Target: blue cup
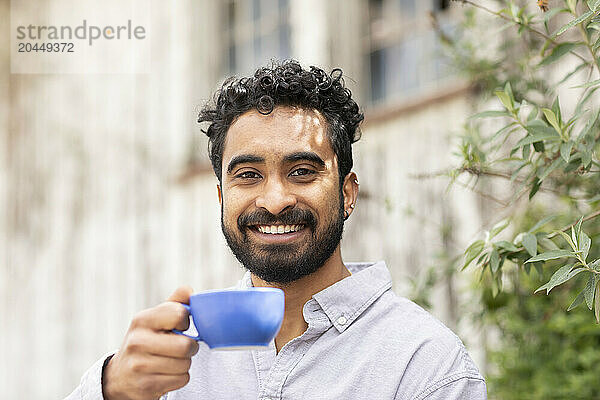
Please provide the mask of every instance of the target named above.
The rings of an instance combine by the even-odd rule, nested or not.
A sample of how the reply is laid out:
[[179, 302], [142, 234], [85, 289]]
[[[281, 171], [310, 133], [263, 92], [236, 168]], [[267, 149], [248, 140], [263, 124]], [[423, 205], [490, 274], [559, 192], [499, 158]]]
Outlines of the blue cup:
[[198, 334], [197, 336], [191, 336], [175, 329], [174, 332], [198, 341], [204, 341], [211, 349], [228, 350], [236, 350], [258, 348], [265, 348], [277, 334], [281, 326], [284, 314], [284, 292], [276, 288], [265, 288], [261, 287], [236, 290], [220, 290], [203, 292], [190, 296], [190, 305], [183, 304], [191, 315]]

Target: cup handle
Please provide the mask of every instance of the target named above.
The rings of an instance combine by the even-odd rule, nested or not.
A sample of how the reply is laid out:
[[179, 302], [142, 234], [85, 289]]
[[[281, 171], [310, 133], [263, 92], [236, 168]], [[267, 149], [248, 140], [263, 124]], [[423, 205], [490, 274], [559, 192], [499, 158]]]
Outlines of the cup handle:
[[[183, 336], [187, 337], [196, 341], [200, 341], [202, 340], [200, 334], [196, 335], [198, 336], [193, 336], [186, 334], [182, 331], [174, 329], [173, 328], [172, 332]], [[187, 310], [191, 317], [191, 309], [189, 305], [185, 304], [180, 304]]]

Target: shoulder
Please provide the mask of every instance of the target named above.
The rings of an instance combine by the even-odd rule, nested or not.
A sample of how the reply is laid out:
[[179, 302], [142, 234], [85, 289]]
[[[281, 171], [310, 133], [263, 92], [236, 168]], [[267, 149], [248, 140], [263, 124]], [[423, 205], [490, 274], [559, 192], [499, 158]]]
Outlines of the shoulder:
[[365, 321], [371, 325], [368, 331], [373, 335], [371, 340], [376, 340], [383, 344], [387, 352], [396, 359], [396, 367], [403, 371], [399, 388], [407, 390], [412, 394], [429, 392], [458, 380], [469, 379], [484, 381], [482, 377], [458, 336], [432, 315], [410, 300], [399, 296], [388, 290], [364, 313]]
[[396, 339], [405, 345], [409, 343], [421, 346], [426, 345], [445, 351], [451, 348], [465, 348], [458, 336], [432, 315], [415, 303], [388, 290], [366, 311], [364, 317], [371, 323], [373, 327], [378, 326], [393, 334], [389, 339]]

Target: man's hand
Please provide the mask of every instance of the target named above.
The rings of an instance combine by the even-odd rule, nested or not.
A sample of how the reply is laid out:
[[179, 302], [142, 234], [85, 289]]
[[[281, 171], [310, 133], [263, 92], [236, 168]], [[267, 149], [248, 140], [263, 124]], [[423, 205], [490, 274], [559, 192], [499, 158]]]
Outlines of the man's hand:
[[165, 393], [182, 387], [188, 383], [191, 358], [198, 350], [198, 343], [191, 339], [171, 332], [172, 329], [185, 330], [189, 327], [188, 313], [180, 303], [188, 303], [193, 290], [189, 287], [185, 286], [179, 288], [163, 303], [153, 308], [142, 311], [133, 318], [121, 348], [108, 363], [103, 372], [103, 395], [106, 400], [135, 399], [156, 399]]

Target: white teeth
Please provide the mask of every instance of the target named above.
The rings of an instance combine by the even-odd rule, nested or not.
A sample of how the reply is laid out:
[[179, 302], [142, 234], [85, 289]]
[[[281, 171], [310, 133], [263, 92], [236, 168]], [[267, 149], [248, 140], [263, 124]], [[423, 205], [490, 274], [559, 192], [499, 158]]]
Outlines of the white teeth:
[[294, 232], [300, 230], [302, 227], [302, 225], [269, 225], [271, 226], [263, 225], [257, 226], [257, 230], [262, 233], [276, 234], [280, 234]]

